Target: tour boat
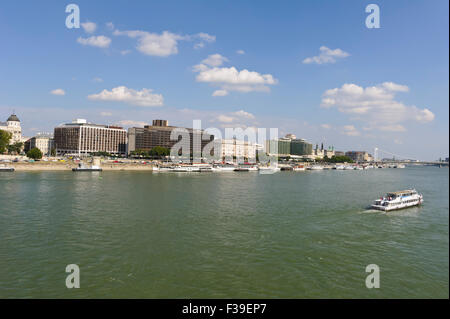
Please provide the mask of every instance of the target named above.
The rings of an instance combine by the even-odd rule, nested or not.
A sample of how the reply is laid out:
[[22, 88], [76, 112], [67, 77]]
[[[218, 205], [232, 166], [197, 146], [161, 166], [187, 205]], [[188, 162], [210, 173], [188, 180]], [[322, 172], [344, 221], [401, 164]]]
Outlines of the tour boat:
[[395, 192], [388, 193], [383, 197], [374, 201], [374, 202], [370, 207], [377, 210], [386, 211], [390, 211], [419, 205], [423, 203], [423, 195], [420, 194], [414, 189], [410, 190], [407, 190]]
[[233, 172], [236, 168], [236, 166], [234, 165], [219, 165], [214, 167], [214, 170], [218, 172]]
[[403, 164], [399, 164], [398, 163], [397, 168], [404, 168], [407, 167]]
[[260, 166], [259, 169], [259, 173], [262, 174], [272, 174], [281, 170], [277, 165], [273, 165], [269, 166]]
[[345, 168], [345, 166], [343, 165], [336, 165], [334, 168], [334, 169], [339, 170], [344, 170]]
[[98, 166], [94, 165], [88, 166], [83, 165], [85, 164], [79, 163], [77, 168], [72, 168], [72, 171], [78, 172], [79, 171], [102, 171], [102, 168]]
[[305, 166], [303, 165], [298, 165], [293, 167], [293, 171], [305, 171]]
[[311, 170], [322, 170], [324, 169], [323, 166], [317, 165], [313, 165], [315, 166], [310, 166], [306, 169]]
[[1, 164], [0, 167], [0, 172], [13, 172], [16, 170], [12, 167], [6, 166], [5, 164]]
[[200, 167], [191, 165], [178, 165], [180, 166], [176, 166], [170, 171], [177, 172], [198, 172], [200, 171]]
[[354, 170], [354, 167], [350, 165], [346, 166], [345, 165], [344, 170]]

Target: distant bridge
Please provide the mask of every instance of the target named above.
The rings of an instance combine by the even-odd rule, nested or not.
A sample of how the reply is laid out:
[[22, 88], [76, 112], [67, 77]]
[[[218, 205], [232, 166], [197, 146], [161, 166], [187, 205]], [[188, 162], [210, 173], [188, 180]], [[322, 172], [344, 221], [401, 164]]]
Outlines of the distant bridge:
[[[376, 146], [374, 149], [374, 161], [378, 163], [390, 164], [394, 164], [398, 163], [399, 164], [422, 165], [444, 166], [448, 166], [449, 164], [448, 162], [438, 161], [423, 161], [415, 159], [412, 157], [403, 156], [396, 154], [390, 152], [385, 150], [380, 149]], [[382, 161], [380, 160], [379, 151], [383, 154], [387, 154], [394, 157], [392, 160], [388, 160]], [[397, 158], [399, 159], [394, 159]]]

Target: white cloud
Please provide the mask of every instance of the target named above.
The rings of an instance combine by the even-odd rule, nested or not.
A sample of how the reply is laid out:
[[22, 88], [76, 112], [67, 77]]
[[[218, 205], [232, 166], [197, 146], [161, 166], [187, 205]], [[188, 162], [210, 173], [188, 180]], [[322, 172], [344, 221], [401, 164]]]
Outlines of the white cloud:
[[216, 121], [222, 124], [226, 124], [222, 127], [226, 127], [231, 125], [232, 123], [234, 127], [247, 127], [247, 125], [242, 123], [250, 120], [251, 121], [255, 119], [255, 116], [252, 114], [243, 110], [238, 111], [225, 114], [221, 114], [216, 117], [215, 120]]
[[148, 123], [143, 121], [125, 120], [121, 120], [117, 122], [116, 123], [116, 124], [127, 127], [142, 127], [146, 125], [150, 125]]
[[225, 62], [229, 60], [219, 54], [215, 54], [209, 56], [200, 64], [193, 66], [193, 71], [198, 73], [195, 81], [208, 83], [212, 85], [219, 86], [221, 90], [216, 90], [213, 94], [213, 96], [222, 96], [227, 95], [229, 91], [249, 92], [254, 91], [262, 91], [266, 92], [270, 91], [269, 85], [275, 85], [278, 81], [270, 74], [263, 74], [245, 69], [240, 71], [233, 67], [219, 67]]
[[163, 96], [160, 94], [153, 94], [151, 89], [143, 88], [140, 92], [133, 89], [130, 89], [124, 86], [120, 86], [115, 88], [110, 91], [106, 90], [106, 89], [101, 92], [97, 94], [92, 94], [87, 97], [92, 100], [109, 101], [113, 101], [122, 102], [133, 105], [149, 107], [148, 106], [163, 106]]
[[210, 43], [215, 42], [216, 38], [215, 36], [204, 33], [202, 32], [190, 37], [196, 39], [196, 38], [200, 39], [200, 42], [197, 42], [194, 46], [195, 49], [199, 49], [205, 47], [205, 42], [208, 43]]
[[327, 129], [331, 129], [331, 125], [327, 124], [321, 124], [321, 126], [320, 124], [321, 128]]
[[84, 38], [80, 37], [77, 39], [77, 42], [83, 45], [87, 45], [96, 47], [105, 48], [109, 47], [110, 43], [111, 43], [111, 39], [105, 36], [101, 35], [102, 36], [92, 36], [88, 38]]
[[124, 50], [120, 51], [121, 56], [122, 55], [126, 55], [132, 52], [130, 51], [132, 50]]
[[202, 64], [205, 64], [212, 67], [217, 67], [223, 65], [223, 63], [228, 61], [229, 60], [225, 57], [219, 54], [211, 54], [213, 55], [209, 55], [207, 58], [202, 61]]
[[112, 113], [110, 112], [100, 112], [100, 115], [103, 116], [112, 116]]
[[349, 53], [346, 52], [340, 49], [336, 49], [332, 50], [325, 46], [321, 46], [319, 50], [320, 50], [320, 52], [318, 56], [309, 57], [303, 60], [303, 63], [308, 64], [316, 63], [317, 64], [336, 63], [337, 59], [341, 59], [349, 56]]
[[356, 126], [350, 125], [346, 125], [344, 126], [343, 127], [343, 131], [342, 133], [348, 136], [359, 136], [360, 134], [360, 132], [354, 127]]
[[356, 119], [368, 123], [370, 129], [376, 129], [399, 132], [407, 130], [399, 123], [411, 121], [416, 121], [424, 123], [434, 120], [434, 114], [428, 109], [420, 109], [415, 106], [408, 106], [400, 102], [395, 100], [395, 92], [409, 92], [409, 87], [390, 82], [386, 82], [379, 85], [364, 88], [355, 84], [345, 84], [340, 88], [329, 89], [323, 95], [321, 106], [325, 108], [337, 107], [338, 111], [352, 115]]
[[99, 77], [96, 77], [92, 79], [93, 81], [99, 83], [103, 82], [103, 79]]
[[205, 42], [215, 42], [215, 37], [206, 33], [200, 33], [193, 35], [180, 35], [167, 31], [163, 31], [161, 34], [138, 30], [124, 31], [115, 30], [113, 34], [117, 36], [122, 35], [137, 39], [137, 50], [146, 55], [164, 57], [170, 56], [178, 53], [178, 41], [189, 41], [195, 39], [199, 39], [201, 44], [196, 44], [203, 48]]
[[59, 88], [60, 89], [55, 89], [50, 92], [52, 95], [56, 95], [63, 96], [66, 94], [64, 90]]
[[229, 94], [229, 92], [225, 90], [215, 90], [212, 95], [213, 96], [225, 96]]
[[234, 115], [238, 117], [241, 117], [250, 119], [254, 119], [255, 117], [254, 115], [250, 113], [243, 110], [240, 110], [236, 112], [231, 113]]
[[245, 53], [245, 51], [243, 50], [237, 50], [236, 53], [242, 55], [246, 54]]
[[107, 24], [106, 22], [106, 27], [111, 30], [114, 30], [114, 24], [112, 22], [108, 22]]
[[97, 27], [96, 23], [91, 22], [87, 21], [88, 22], [81, 23], [82, 28], [83, 28], [86, 33], [94, 33], [97, 28]]

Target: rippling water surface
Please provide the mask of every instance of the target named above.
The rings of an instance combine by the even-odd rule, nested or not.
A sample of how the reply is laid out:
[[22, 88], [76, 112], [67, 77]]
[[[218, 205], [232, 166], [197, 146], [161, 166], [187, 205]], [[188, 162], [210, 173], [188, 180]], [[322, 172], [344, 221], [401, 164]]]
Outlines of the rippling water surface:
[[[272, 175], [260, 175], [256, 173], [178, 173], [124, 172], [28, 172], [0, 173], [0, 297], [71, 298], [393, 298], [449, 298], [449, 172], [447, 168], [427, 167], [412, 167], [404, 169], [379, 169], [363, 171], [332, 171], [282, 172]], [[371, 201], [386, 192], [404, 189], [414, 187], [425, 196], [424, 206], [386, 214], [364, 209]], [[381, 288], [368, 290], [365, 285], [365, 266], [376, 263], [381, 269]], [[78, 264], [81, 271], [81, 289], [67, 289], [65, 267], [69, 264]]]

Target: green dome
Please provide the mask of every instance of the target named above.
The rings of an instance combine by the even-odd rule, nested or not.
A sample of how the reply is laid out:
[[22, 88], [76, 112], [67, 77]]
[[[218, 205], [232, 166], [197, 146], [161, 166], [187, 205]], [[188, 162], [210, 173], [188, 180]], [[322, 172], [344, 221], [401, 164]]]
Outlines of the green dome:
[[9, 121], [13, 121], [20, 122], [20, 121], [16, 115], [14, 114], [13, 114], [6, 120]]

